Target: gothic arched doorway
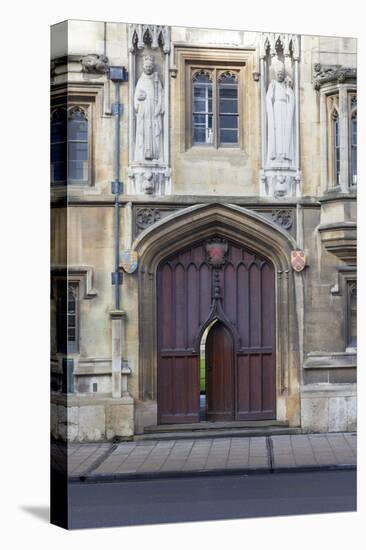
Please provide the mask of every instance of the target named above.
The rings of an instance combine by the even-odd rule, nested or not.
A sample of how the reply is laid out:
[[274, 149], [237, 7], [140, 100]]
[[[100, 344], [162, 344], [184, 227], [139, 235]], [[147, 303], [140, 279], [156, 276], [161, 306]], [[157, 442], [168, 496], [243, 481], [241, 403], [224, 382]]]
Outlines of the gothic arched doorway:
[[208, 365], [207, 378], [207, 420], [266, 420], [276, 418], [275, 287], [274, 267], [269, 260], [249, 249], [214, 234], [210, 239], [198, 242], [172, 255], [160, 262], [157, 272], [157, 331], [158, 353], [157, 388], [158, 422], [162, 424], [200, 422], [200, 345], [202, 334], [214, 319], [218, 320], [209, 331], [206, 344]]

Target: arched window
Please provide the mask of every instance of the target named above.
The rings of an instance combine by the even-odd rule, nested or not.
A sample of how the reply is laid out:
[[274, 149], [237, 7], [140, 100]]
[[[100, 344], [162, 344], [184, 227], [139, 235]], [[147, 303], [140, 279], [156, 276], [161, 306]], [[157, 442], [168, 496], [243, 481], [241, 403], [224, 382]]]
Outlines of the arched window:
[[350, 185], [357, 185], [357, 97], [352, 95], [350, 103]]
[[68, 117], [68, 171], [69, 183], [84, 183], [88, 181], [88, 122], [86, 112], [81, 108], [77, 106], [69, 110]]
[[193, 144], [213, 144], [213, 97], [212, 82], [210, 73], [202, 70], [194, 74], [192, 84], [193, 89], [192, 92], [192, 140]]

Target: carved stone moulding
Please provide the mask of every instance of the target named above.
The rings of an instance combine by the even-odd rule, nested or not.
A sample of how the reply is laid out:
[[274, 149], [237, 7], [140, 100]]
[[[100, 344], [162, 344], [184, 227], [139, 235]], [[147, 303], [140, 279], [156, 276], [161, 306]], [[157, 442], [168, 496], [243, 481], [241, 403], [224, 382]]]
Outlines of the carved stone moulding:
[[355, 68], [344, 67], [341, 65], [322, 65], [319, 63], [315, 63], [313, 70], [313, 83], [314, 89], [318, 90], [324, 85], [330, 83], [342, 83], [348, 81], [357, 81], [357, 69]]
[[128, 41], [129, 51], [131, 52], [144, 49], [147, 44], [153, 49], [157, 49], [161, 46], [165, 54], [170, 52], [170, 30], [169, 26], [163, 25], [135, 24], [129, 24], [129, 34]]
[[261, 188], [261, 196], [273, 197], [277, 199], [285, 199], [291, 197], [297, 197], [301, 195], [300, 187], [301, 183], [301, 172], [294, 173], [294, 171], [286, 170], [277, 171], [273, 170], [269, 171], [262, 171], [260, 178]]
[[268, 53], [272, 56], [276, 55], [279, 49], [281, 49], [286, 57], [288, 57], [292, 55], [294, 59], [299, 59], [300, 51], [299, 36], [295, 34], [275, 33], [263, 33], [261, 36], [259, 51], [260, 57], [264, 58]]
[[136, 163], [130, 166], [127, 171], [128, 179], [128, 194], [145, 195], [167, 195], [171, 193], [171, 171], [169, 167], [149, 162], [145, 163]]
[[343, 261], [349, 264], [356, 264], [357, 258], [357, 251], [356, 222], [343, 222], [339, 223], [329, 224], [318, 227], [322, 242], [326, 250], [336, 256]]

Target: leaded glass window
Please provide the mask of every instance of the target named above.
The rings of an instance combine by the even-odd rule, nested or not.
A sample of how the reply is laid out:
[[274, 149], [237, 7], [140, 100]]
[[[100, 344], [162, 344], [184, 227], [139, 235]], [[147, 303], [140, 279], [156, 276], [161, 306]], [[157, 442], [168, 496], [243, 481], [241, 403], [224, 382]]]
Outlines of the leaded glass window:
[[239, 72], [228, 70], [221, 70], [215, 67], [211, 69], [201, 69], [193, 71], [192, 80], [192, 145], [207, 145], [233, 147], [238, 146], [240, 141], [239, 130]]
[[238, 99], [238, 80], [236, 75], [228, 72], [220, 76], [219, 83], [219, 144], [222, 145], [228, 144], [233, 145], [238, 145], [239, 141], [239, 122]]
[[58, 281], [57, 288], [57, 348], [60, 353], [73, 353], [78, 351], [79, 329], [79, 286], [78, 282], [68, 282], [64, 279]]
[[357, 287], [355, 281], [348, 281], [347, 288], [347, 339], [347, 347], [352, 348], [357, 348]]
[[67, 179], [67, 113], [66, 108], [61, 107], [54, 110], [51, 116], [51, 181], [53, 185], [61, 184], [65, 184]]
[[334, 164], [335, 184], [338, 185], [340, 184], [340, 128], [338, 112], [334, 111], [332, 116], [333, 120], [333, 140], [334, 160]]
[[85, 111], [79, 107], [74, 107], [69, 111], [68, 122], [68, 174], [70, 183], [75, 183], [77, 182], [84, 183], [88, 181], [88, 122]]
[[357, 185], [357, 96], [350, 93], [350, 101], [349, 105], [350, 113], [350, 130], [349, 128], [350, 136], [350, 185]]
[[213, 144], [213, 97], [212, 82], [210, 73], [201, 71], [193, 77], [192, 112], [192, 118], [193, 138], [192, 140], [194, 144]]
[[51, 183], [54, 185], [62, 185], [80, 183], [87, 183], [89, 179], [89, 131], [87, 114], [85, 110], [79, 106], [72, 107], [67, 111], [66, 107], [58, 107], [52, 112], [51, 121]]

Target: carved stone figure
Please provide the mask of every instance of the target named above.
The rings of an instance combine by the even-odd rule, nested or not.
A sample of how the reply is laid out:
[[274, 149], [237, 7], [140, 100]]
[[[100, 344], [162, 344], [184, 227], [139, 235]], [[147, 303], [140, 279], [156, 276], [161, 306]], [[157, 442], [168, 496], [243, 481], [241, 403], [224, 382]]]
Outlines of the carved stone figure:
[[294, 125], [295, 97], [292, 88], [292, 81], [290, 77], [286, 75], [284, 65], [281, 61], [277, 60], [274, 63], [275, 77], [269, 85], [266, 96], [267, 124], [268, 133], [267, 142], [267, 164], [273, 166], [290, 165], [294, 158]]
[[136, 114], [136, 126], [135, 149], [134, 161], [156, 160], [163, 161], [163, 126], [164, 104], [163, 87], [161, 83], [157, 72], [154, 72], [154, 58], [150, 55], [146, 55], [143, 61], [143, 72], [138, 81], [135, 89], [134, 98], [134, 106]]
[[105, 74], [108, 68], [108, 58], [103, 55], [94, 54], [90, 54], [82, 58], [82, 68], [83, 72], [90, 73]]

